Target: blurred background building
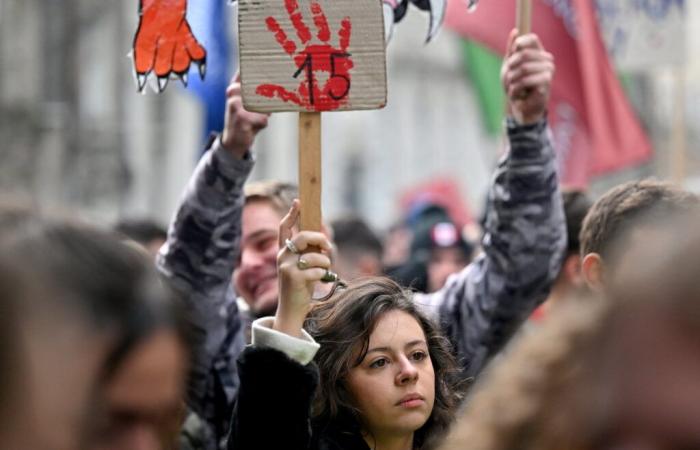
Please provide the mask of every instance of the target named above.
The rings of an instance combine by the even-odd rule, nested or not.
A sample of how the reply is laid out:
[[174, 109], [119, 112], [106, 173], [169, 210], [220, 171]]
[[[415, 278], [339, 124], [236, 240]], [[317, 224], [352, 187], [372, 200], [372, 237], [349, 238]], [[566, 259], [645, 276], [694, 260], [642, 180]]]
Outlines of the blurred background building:
[[[0, 191], [25, 194], [41, 205], [76, 210], [98, 223], [110, 224], [121, 218], [151, 217], [165, 224], [174, 211], [183, 188], [201, 152], [206, 133], [205, 109], [198, 97], [172, 82], [164, 94], [137, 94], [129, 54], [138, 19], [138, 1], [36, 0], [0, 0]], [[349, 212], [361, 213], [375, 226], [385, 228], [399, 217], [400, 199], [417, 186], [437, 181], [453, 185], [474, 216], [481, 210], [490, 174], [503, 147], [503, 137], [488, 128], [461, 38], [445, 28], [431, 44], [424, 44], [428, 18], [413, 8], [397, 30], [388, 49], [389, 105], [382, 111], [324, 114], [324, 214], [330, 218]], [[700, 62], [690, 57], [700, 52], [700, 28], [691, 26], [700, 22], [700, 2], [685, 1], [685, 40], [677, 45], [685, 55], [680, 63], [626, 68], [615, 15], [601, 12], [605, 33], [633, 103], [655, 146], [655, 155], [649, 163], [594, 179], [590, 185], [594, 195], [625, 179], [650, 175], [677, 180], [700, 190]], [[273, 178], [296, 181], [296, 115], [278, 114], [256, 144], [257, 163], [252, 179]], [[235, 7], [225, 6], [224, 12], [235, 25]], [[619, 3], [625, 0], [601, 0], [601, 4]], [[235, 27], [229, 26], [230, 38], [235, 38]], [[190, 0], [190, 9], [197, 7], [197, 1]]]

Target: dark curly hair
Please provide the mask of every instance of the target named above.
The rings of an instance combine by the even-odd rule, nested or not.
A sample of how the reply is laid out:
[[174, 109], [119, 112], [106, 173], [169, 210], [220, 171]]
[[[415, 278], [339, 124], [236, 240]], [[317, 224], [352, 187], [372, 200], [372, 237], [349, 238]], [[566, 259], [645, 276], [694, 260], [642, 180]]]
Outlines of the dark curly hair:
[[317, 419], [327, 422], [353, 418], [354, 425], [359, 426], [358, 413], [345, 386], [345, 379], [351, 369], [359, 365], [364, 358], [368, 349], [370, 336], [380, 318], [390, 311], [402, 311], [415, 318], [424, 332], [435, 375], [435, 403], [429, 419], [415, 434], [415, 448], [421, 448], [431, 436], [436, 436], [446, 429], [452, 421], [462, 396], [463, 388], [457, 364], [450, 344], [435, 323], [422, 313], [412, 299], [412, 293], [405, 290], [388, 278], [371, 277], [356, 280], [329, 300], [315, 305], [306, 321], [305, 328], [321, 346], [315, 358], [320, 371], [320, 382], [315, 399], [314, 414]]

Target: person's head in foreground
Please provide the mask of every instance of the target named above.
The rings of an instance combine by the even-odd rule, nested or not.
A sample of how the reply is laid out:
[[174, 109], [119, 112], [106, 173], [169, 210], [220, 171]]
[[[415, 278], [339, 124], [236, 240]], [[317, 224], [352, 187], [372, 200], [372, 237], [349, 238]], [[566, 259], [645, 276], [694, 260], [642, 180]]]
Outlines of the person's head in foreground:
[[[297, 335], [303, 326], [321, 347], [314, 359], [320, 371], [320, 382], [315, 399], [314, 416], [322, 423], [330, 423], [338, 431], [359, 434], [371, 448], [382, 448], [388, 444], [403, 443], [419, 449], [430, 437], [443, 432], [451, 421], [460, 398], [456, 365], [449, 343], [440, 332], [437, 326], [420, 311], [411, 299], [411, 294], [389, 279], [374, 277], [355, 280], [323, 302], [311, 302], [314, 284], [323, 277], [330, 266], [329, 258], [330, 244], [322, 233], [303, 231], [292, 237], [292, 229], [298, 213], [294, 208], [279, 227], [282, 242], [289, 237], [291, 245], [283, 247], [279, 257], [281, 297], [273, 328], [291, 335]], [[323, 250], [319, 252], [304, 253], [310, 247]]]
[[14, 305], [16, 340], [22, 348], [16, 359], [26, 395], [14, 413], [25, 418], [30, 430], [15, 429], [17, 448], [68, 450], [162, 450], [175, 435], [178, 426], [188, 357], [184, 337], [176, 326], [171, 294], [161, 283], [151, 263], [142, 252], [130, 247], [111, 234], [83, 226], [56, 220], [34, 218], [11, 231], [5, 230], [0, 243], [0, 303]]
[[516, 448], [524, 450], [680, 450], [700, 448], [700, 404], [697, 400], [700, 396], [700, 278], [696, 275], [700, 262], [700, 234], [697, 230], [698, 215], [688, 219], [663, 224], [668, 233], [642, 243], [624, 237], [617, 241], [621, 246], [618, 266], [606, 289], [606, 299], [587, 298], [570, 304], [556, 313], [542, 329], [526, 338], [485, 377], [441, 449], [503, 450]]
[[697, 209], [700, 202], [696, 195], [678, 188], [670, 183], [648, 179], [625, 183], [610, 190], [595, 202], [584, 219], [580, 236], [582, 275], [589, 287], [598, 290], [604, 289], [608, 273], [617, 264], [612, 254], [613, 249], [612, 244], [623, 238], [632, 241], [646, 242], [651, 241], [664, 232], [664, 227], [669, 223], [665, 220], [671, 215]]

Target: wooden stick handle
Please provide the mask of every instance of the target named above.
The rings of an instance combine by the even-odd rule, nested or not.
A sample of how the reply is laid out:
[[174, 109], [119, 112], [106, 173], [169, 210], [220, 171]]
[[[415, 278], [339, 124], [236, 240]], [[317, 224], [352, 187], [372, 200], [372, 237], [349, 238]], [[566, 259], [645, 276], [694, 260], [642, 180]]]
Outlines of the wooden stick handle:
[[[516, 26], [519, 36], [530, 33], [531, 31], [532, 4], [532, 0], [516, 0]], [[516, 97], [519, 100], [525, 100], [532, 92], [532, 88], [526, 88], [519, 93]]]
[[671, 138], [671, 177], [674, 182], [681, 186], [684, 184], [687, 173], [687, 139], [686, 130], [687, 124], [686, 109], [686, 79], [684, 66], [682, 66], [674, 72], [674, 93], [673, 120]]
[[517, 27], [519, 35], [527, 34], [531, 32], [532, 0], [517, 0]]
[[322, 220], [321, 207], [321, 194], [322, 184], [321, 167], [322, 163], [321, 142], [321, 113], [313, 112], [300, 112], [299, 121], [299, 188], [301, 205], [300, 226], [301, 230], [321, 231]]

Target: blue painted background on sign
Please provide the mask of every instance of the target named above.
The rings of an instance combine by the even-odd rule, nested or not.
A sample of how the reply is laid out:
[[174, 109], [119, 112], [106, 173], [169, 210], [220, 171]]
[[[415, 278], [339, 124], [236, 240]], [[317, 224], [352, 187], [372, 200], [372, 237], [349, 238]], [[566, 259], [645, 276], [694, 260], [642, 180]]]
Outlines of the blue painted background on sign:
[[230, 42], [229, 35], [229, 2], [222, 0], [198, 0], [189, 2], [188, 9], [188, 19], [194, 34], [207, 49], [206, 73], [205, 80], [201, 80], [196, 66], [190, 69], [188, 90], [197, 96], [203, 103], [205, 114], [204, 128], [205, 138], [212, 132], [218, 132], [222, 130], [224, 122], [225, 96], [226, 88], [234, 71], [237, 59], [235, 53], [237, 48]]

